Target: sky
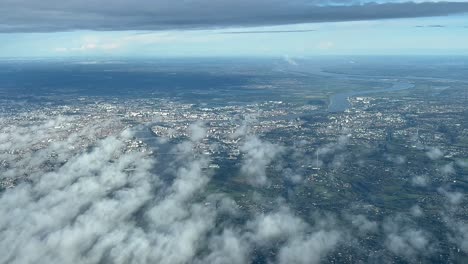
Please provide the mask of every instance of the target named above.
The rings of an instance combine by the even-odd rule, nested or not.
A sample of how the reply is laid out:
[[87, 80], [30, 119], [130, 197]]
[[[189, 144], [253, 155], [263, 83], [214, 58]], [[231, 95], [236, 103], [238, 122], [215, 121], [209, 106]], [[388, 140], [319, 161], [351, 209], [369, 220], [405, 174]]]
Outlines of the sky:
[[0, 4], [0, 57], [14, 58], [19, 57], [156, 57], [265, 56], [291, 56], [298, 57], [320, 55], [468, 55], [468, 1], [417, 1], [411, 2], [396, 0], [391, 1], [357, 0], [291, 0], [287, 1], [271, 0], [198, 0], [176, 1], [162, 0], [110, 1], [72, 0], [68, 1], [48, 0], [41, 1], [25, 0], [3, 0]]

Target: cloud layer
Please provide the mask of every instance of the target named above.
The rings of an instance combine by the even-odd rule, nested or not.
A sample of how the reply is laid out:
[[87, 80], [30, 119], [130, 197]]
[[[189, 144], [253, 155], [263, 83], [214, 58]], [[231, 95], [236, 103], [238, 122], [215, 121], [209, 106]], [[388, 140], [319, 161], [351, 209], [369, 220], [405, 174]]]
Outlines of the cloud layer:
[[[210, 162], [207, 156], [196, 154], [195, 146], [204, 136], [205, 129], [200, 122], [190, 126], [192, 139], [173, 146], [178, 154], [172, 162], [161, 164], [165, 172], [155, 173], [159, 160], [145, 151], [134, 147], [138, 142], [130, 129], [124, 129], [116, 135], [102, 135], [97, 128], [100, 121], [91, 121], [85, 127], [76, 128], [77, 119], [60, 117], [49, 121], [44, 117], [43, 121], [27, 126], [8, 125], [0, 130], [0, 157], [7, 162], [0, 167], [0, 180], [25, 176], [26, 179], [0, 193], [0, 263], [248, 263], [254, 254], [254, 247], [261, 251], [274, 250], [280, 251], [272, 260], [279, 263], [317, 263], [335, 248], [342, 233], [332, 227], [312, 226], [297, 216], [285, 205], [280, 205], [279, 209], [266, 213], [256, 213], [236, 224], [231, 223], [231, 219], [241, 220], [236, 202], [222, 193], [206, 192], [211, 175], [206, 169]], [[271, 143], [250, 139], [261, 153], [250, 158], [258, 161], [264, 154], [264, 146], [271, 147]], [[95, 142], [82, 150], [72, 146], [84, 146], [81, 140]], [[306, 248], [309, 253], [298, 258], [297, 253]]]
[[341, 1], [319, 0], [312, 1], [298, 0], [285, 1], [275, 0], [240, 0], [236, 1], [230, 0], [213, 1], [209, 0], [177, 1], [162, 0], [150, 1], [146, 0], [128, 1], [123, 0], [115, 1], [110, 0], [96, 1], [86, 0], [82, 1], [76, 0], [67, 1], [49, 0], [42, 1], [24, 0], [5, 0], [0, 3], [0, 32], [43, 32], [81, 30], [153, 30], [196, 29], [293, 24], [298, 23], [331, 22], [438, 16], [468, 12], [468, 3], [459, 1], [447, 2], [421, 1], [412, 2], [396, 1]]
[[[308, 204], [299, 206], [291, 199], [306, 186], [304, 177], [307, 170], [294, 165], [294, 159], [313, 165], [318, 152], [320, 168], [343, 168], [344, 161], [354, 156], [342, 156], [353, 140], [346, 134], [313, 151], [304, 152], [305, 140], [292, 146], [275, 144], [250, 133], [249, 123], [255, 121], [249, 118], [232, 137], [241, 137], [237, 143], [241, 154], [237, 174], [252, 185], [242, 192], [229, 192], [217, 187], [211, 166], [211, 156], [200, 152], [200, 144], [210, 137], [210, 123], [196, 122], [187, 126], [188, 137], [173, 142], [168, 153], [178, 154], [167, 159], [148, 151], [149, 147], [137, 135], [138, 128], [128, 128], [121, 120], [104, 117], [90, 119], [86, 116], [49, 117], [44, 115], [31, 114], [31, 119], [26, 112], [21, 120], [0, 118], [0, 183], [13, 178], [16, 182], [0, 192], [0, 263], [247, 263], [251, 262], [268, 263], [325, 263], [350, 253], [367, 262], [394, 263], [396, 259], [413, 263], [426, 262], [445, 252], [442, 241], [461, 254], [468, 253], [468, 229], [464, 210], [465, 194], [450, 184], [437, 188], [443, 203], [438, 211], [416, 204], [409, 208], [386, 213], [363, 201], [356, 202], [351, 200], [345, 211], [316, 207], [320, 200], [314, 196], [302, 197]], [[410, 177], [410, 183], [422, 191], [434, 182], [428, 175]], [[274, 181], [283, 177], [290, 188], [290, 195], [276, 193]], [[423, 222], [431, 215], [445, 220], [435, 231]], [[280, 161], [292, 154], [292, 166]], [[161, 140], [154, 149], [156, 153], [168, 141]], [[320, 190], [319, 182], [314, 181], [311, 191]], [[276, 170], [280, 177], [273, 177], [269, 170]], [[466, 165], [461, 161], [450, 167]], [[421, 155], [426, 155], [427, 149], [421, 148]], [[378, 246], [369, 248], [368, 241]], [[329, 182], [340, 180], [330, 177]], [[331, 202], [340, 202], [339, 197]]]

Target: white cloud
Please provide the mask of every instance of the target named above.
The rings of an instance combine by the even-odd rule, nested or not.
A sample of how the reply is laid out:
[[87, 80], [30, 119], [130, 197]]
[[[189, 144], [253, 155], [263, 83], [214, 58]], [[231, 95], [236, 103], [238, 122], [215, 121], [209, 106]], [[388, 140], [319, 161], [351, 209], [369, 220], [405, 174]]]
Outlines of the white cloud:
[[412, 185], [419, 187], [424, 187], [428, 185], [428, 180], [427, 176], [424, 176], [420, 175], [418, 176], [414, 176], [411, 180]]
[[278, 155], [283, 151], [283, 147], [267, 142], [265, 142], [254, 136], [249, 136], [242, 145], [240, 149], [244, 155], [242, 162], [241, 169], [241, 173], [247, 177], [248, 182], [256, 186], [265, 186], [268, 182], [266, 172], [267, 166], [271, 164]]
[[358, 228], [359, 232], [363, 234], [365, 234], [371, 232], [377, 232], [378, 230], [378, 226], [377, 222], [373, 221], [371, 221], [364, 215], [348, 215], [347, 217], [350, 222], [351, 220], [351, 224], [357, 228]]
[[238, 264], [249, 263], [248, 258], [250, 251], [249, 245], [242, 236], [235, 231], [230, 229], [225, 229], [222, 234], [214, 237], [209, 241], [210, 254], [200, 261], [200, 263], [227, 264]]
[[430, 159], [435, 160], [439, 159], [443, 156], [443, 152], [438, 148], [434, 147], [433, 148], [429, 148], [426, 153], [426, 154]]
[[[18, 129], [14, 127], [3, 128], [2, 147], [9, 141], [13, 141], [19, 150], [33, 146], [47, 139], [53, 139], [53, 143], [41, 146], [39, 151], [26, 155], [6, 154], [16, 167], [8, 169], [8, 174], [13, 176], [20, 171], [29, 172], [29, 168], [21, 169], [21, 164], [29, 164], [38, 171], [30, 174], [31, 183], [26, 182], [4, 192], [0, 198], [0, 213], [5, 216], [0, 221], [1, 250], [0, 263], [96, 263], [101, 261], [146, 263], [147, 262], [170, 263], [184, 263], [193, 259], [198, 251], [204, 244], [198, 243], [212, 227], [215, 213], [212, 209], [192, 200], [194, 196], [203, 190], [210, 177], [203, 173], [202, 168], [206, 161], [202, 159], [193, 159], [192, 153], [187, 153], [184, 165], [174, 169], [173, 182], [167, 187], [160, 177], [152, 172], [154, 160], [142, 152], [135, 151], [127, 152], [126, 145], [133, 135], [126, 130], [119, 135], [106, 137], [96, 142], [91, 151], [85, 152], [65, 147], [73, 145], [82, 136], [96, 137], [92, 133], [99, 130], [90, 127], [82, 128], [75, 134], [63, 134], [59, 127], [67, 128], [67, 124], [78, 124], [68, 119], [61, 118], [30, 127]], [[50, 154], [57, 150], [64, 163], [50, 170], [41, 166], [50, 159]]]
[[386, 236], [385, 245], [389, 250], [398, 256], [401, 256], [412, 262], [426, 258], [434, 253], [433, 240], [429, 233], [416, 227], [407, 219], [400, 215], [387, 219], [383, 225]]
[[415, 205], [410, 208], [410, 214], [414, 217], [420, 217], [424, 215], [422, 214], [424, 214], [422, 209], [419, 205]]
[[287, 208], [283, 207], [276, 212], [269, 214], [259, 216], [254, 220], [247, 225], [253, 230], [254, 234], [254, 239], [260, 243], [273, 243], [279, 240], [300, 235], [308, 229], [308, 225], [301, 219], [293, 215], [293, 213]]
[[[3, 192], [0, 198], [0, 263], [96, 263], [100, 262], [129, 263], [247, 263], [253, 255], [252, 248], [262, 246], [281, 250], [277, 261], [284, 263], [297, 257], [293, 255], [306, 247], [310, 252], [309, 260], [318, 261], [329, 253], [339, 241], [340, 234], [330, 226], [325, 229], [323, 225], [311, 226], [285, 206], [267, 213], [255, 215], [245, 223], [234, 226], [218, 216], [239, 216], [237, 203], [225, 194], [211, 193], [205, 197], [210, 175], [203, 168], [207, 166], [209, 161], [193, 152], [195, 141], [186, 141], [175, 146], [178, 158], [165, 165], [167, 174], [163, 177], [153, 172], [158, 161], [144, 152], [127, 150], [127, 146], [133, 139], [133, 133], [114, 120], [106, 123], [101, 120], [83, 120], [77, 122], [76, 117], [48, 120], [44, 117], [43, 121], [28, 127], [7, 126], [0, 129], [0, 154], [14, 166], [2, 170], [10, 176], [27, 173], [30, 180]], [[252, 171], [261, 173], [280, 151], [277, 146], [252, 137], [247, 140], [245, 148], [248, 157], [261, 165]], [[101, 135], [96, 126], [117, 126], [121, 133], [113, 135]], [[52, 153], [57, 153], [56, 164], [49, 168], [42, 165], [50, 161]], [[37, 145], [38, 151], [27, 154], [27, 149]], [[195, 131], [204, 130], [199, 125], [194, 125]], [[8, 151], [15, 145], [15, 152]], [[92, 145], [81, 145], [86, 141]], [[22, 168], [27, 163], [29, 167]]]
[[203, 124], [204, 123], [198, 122], [192, 123], [189, 127], [190, 136], [192, 141], [197, 142], [201, 140], [206, 137], [207, 133], [206, 129]]
[[280, 250], [278, 262], [282, 264], [292, 263], [303, 264], [312, 264], [321, 263], [322, 259], [337, 246], [341, 237], [339, 232], [335, 231], [326, 231], [322, 230], [303, 237], [296, 237], [286, 244], [287, 245]]
[[461, 203], [464, 198], [464, 194], [460, 193], [461, 192], [453, 191], [453, 192], [441, 187], [437, 190], [443, 195], [444, 195], [451, 205], [457, 205]]
[[449, 163], [444, 165], [440, 168], [440, 171], [443, 173], [441, 174], [447, 175], [454, 174], [455, 172], [454, 164], [453, 163]]

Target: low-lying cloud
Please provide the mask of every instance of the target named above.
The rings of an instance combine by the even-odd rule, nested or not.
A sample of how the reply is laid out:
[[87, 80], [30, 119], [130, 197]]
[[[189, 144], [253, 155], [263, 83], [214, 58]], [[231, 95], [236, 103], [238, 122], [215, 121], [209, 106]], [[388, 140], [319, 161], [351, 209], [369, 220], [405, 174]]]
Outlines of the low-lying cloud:
[[244, 156], [243, 162], [241, 166], [241, 173], [246, 176], [248, 182], [255, 186], [263, 186], [268, 184], [268, 180], [266, 171], [268, 167], [277, 156], [283, 151], [283, 147], [267, 142], [263, 141], [257, 137], [253, 136], [249, 136], [240, 148]]
[[[170, 168], [164, 177], [154, 171], [160, 161], [148, 152], [129, 147], [137, 141], [132, 130], [122, 128], [122, 132], [115, 135], [99, 135], [92, 122], [73, 133], [62, 133], [72, 130], [70, 126], [78, 124], [73, 118], [59, 118], [26, 127], [8, 126], [1, 129], [0, 152], [12, 164], [1, 168], [2, 178], [29, 173], [16, 164], [32, 164], [30, 170], [36, 171], [27, 175], [27, 180], [0, 193], [0, 263], [248, 263], [254, 253], [253, 248], [275, 249], [280, 253], [271, 260], [280, 263], [317, 263], [336, 247], [339, 241], [340, 231], [312, 226], [297, 216], [285, 204], [268, 213], [255, 213], [243, 223], [233, 224], [228, 220], [239, 216], [237, 203], [224, 194], [206, 191], [212, 175], [205, 168], [210, 164], [208, 158], [195, 152], [194, 147], [204, 134], [205, 128], [197, 123], [191, 126], [192, 139], [174, 146], [179, 157], [171, 163], [161, 165]], [[273, 158], [275, 149], [273, 144], [250, 138], [246, 143], [252, 145], [247, 150], [261, 155], [247, 156], [255, 161]], [[79, 139], [86, 136], [91, 145], [81, 149], [71, 148], [76, 144], [81, 145]], [[28, 147], [41, 144], [41, 150], [23, 156]], [[51, 160], [51, 154], [57, 150], [57, 146], [61, 146], [60, 160]], [[306, 248], [309, 253], [298, 258], [297, 254]], [[54, 166], [47, 162], [58, 162]], [[96, 126], [102, 123], [96, 120]]]
[[[225, 192], [215, 184], [210, 155], [199, 151], [199, 147], [209, 136], [209, 123], [195, 123], [188, 126], [185, 140], [175, 140], [166, 154], [176, 154], [166, 160], [150, 152], [138, 138], [135, 129], [129, 129], [118, 119], [105, 122], [101, 119], [89, 120], [84, 116], [59, 117], [52, 119], [35, 115], [35, 119], [22, 122], [0, 119], [4, 125], [0, 128], [0, 181], [16, 179], [15, 185], [0, 191], [0, 263], [238, 263], [249, 263], [260, 256], [267, 263], [319, 263], [351, 250], [363, 253], [363, 261], [370, 260], [368, 248], [362, 241], [373, 239], [381, 245], [378, 250], [386, 256], [411, 262], [424, 261], [439, 254], [439, 235], [418, 222], [435, 213], [422, 202], [384, 215], [372, 213], [363, 200], [343, 212], [326, 212], [327, 208], [318, 208], [315, 196], [303, 197], [312, 206], [309, 212], [289, 201], [289, 194], [264, 195], [262, 191], [276, 191], [270, 182], [284, 177], [293, 195], [307, 184], [303, 178], [315, 170], [293, 166], [296, 159], [312, 165], [316, 157], [313, 147], [305, 152], [306, 141], [299, 142], [293, 146], [277, 145], [250, 133], [247, 124], [235, 134], [240, 152], [238, 170], [232, 172], [247, 179], [246, 191]], [[450, 242], [464, 252], [468, 252], [468, 227], [461, 217], [465, 196], [455, 185], [449, 184], [438, 189], [443, 205], [439, 212], [448, 231], [445, 235]], [[350, 136], [344, 136], [315, 150], [321, 158], [339, 155], [350, 145]], [[424, 187], [437, 183], [424, 174], [410, 178], [408, 184]], [[463, 161], [447, 164], [454, 170], [464, 165]], [[443, 156], [442, 151], [432, 149], [437, 160]], [[268, 178], [270, 169], [282, 177]], [[293, 163], [281, 162], [290, 154]]]

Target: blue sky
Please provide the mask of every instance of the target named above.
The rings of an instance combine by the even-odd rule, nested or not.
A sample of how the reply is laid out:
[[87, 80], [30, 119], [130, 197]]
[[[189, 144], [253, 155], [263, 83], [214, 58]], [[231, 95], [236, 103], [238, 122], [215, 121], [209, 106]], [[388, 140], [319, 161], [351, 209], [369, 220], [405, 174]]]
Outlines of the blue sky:
[[[194, 29], [189, 27], [179, 28], [172, 26], [155, 30], [110, 29], [98, 31], [92, 28], [71, 28], [64, 31], [58, 30], [45, 30], [39, 34], [36, 30], [0, 33], [0, 57], [77, 57], [113, 56], [122, 57], [143, 56], [147, 57], [184, 56], [284, 56], [345, 55], [396, 55], [400, 54], [417, 55], [433, 54], [438, 55], [454, 54], [459, 55], [468, 55], [468, 14], [454, 14], [450, 15], [408, 18], [380, 19], [360, 21], [321, 22], [293, 24], [285, 25], [265, 25], [239, 26], [233, 25], [219, 26], [214, 22], [214, 26], [204, 26]], [[269, 33], [267, 31], [282, 31]], [[245, 31], [250, 33], [238, 34]]]

